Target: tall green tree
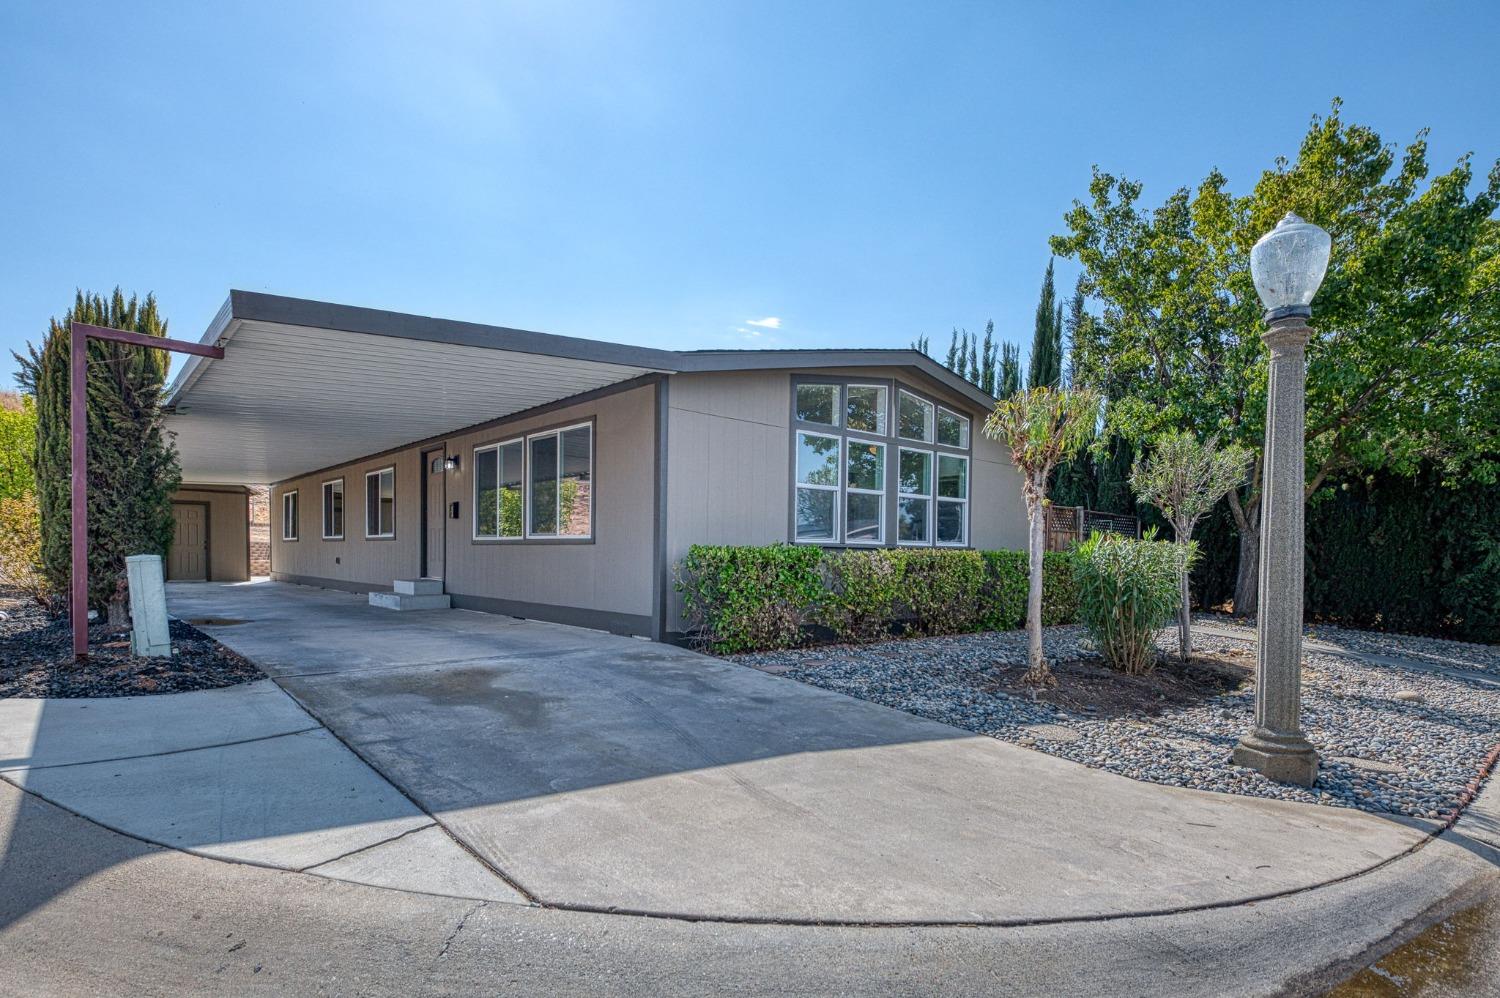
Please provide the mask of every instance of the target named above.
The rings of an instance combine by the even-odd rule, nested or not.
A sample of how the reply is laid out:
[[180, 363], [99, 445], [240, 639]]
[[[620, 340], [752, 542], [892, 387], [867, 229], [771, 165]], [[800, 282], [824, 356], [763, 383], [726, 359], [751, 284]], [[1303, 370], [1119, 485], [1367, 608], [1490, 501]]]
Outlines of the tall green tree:
[[1104, 307], [1073, 345], [1076, 378], [1109, 394], [1108, 429], [1138, 443], [1174, 428], [1248, 447], [1253, 456], [1246, 483], [1228, 494], [1241, 545], [1234, 600], [1239, 613], [1256, 609], [1266, 381], [1261, 311], [1248, 268], [1249, 248], [1289, 210], [1323, 226], [1334, 238], [1329, 273], [1314, 303], [1314, 335], [1308, 347], [1306, 430], [1306, 492], [1310, 497], [1332, 474], [1351, 469], [1412, 474], [1429, 458], [1453, 481], [1493, 481], [1500, 467], [1500, 322], [1500, 162], [1477, 188], [1468, 156], [1445, 173], [1430, 177], [1425, 130], [1399, 153], [1369, 127], [1344, 122], [1336, 100], [1326, 118], [1315, 116], [1294, 160], [1277, 159], [1248, 194], [1234, 195], [1224, 175], [1213, 170], [1195, 190], [1179, 188], [1154, 210], [1141, 207], [1142, 185], [1095, 169], [1087, 201], [1075, 202], [1051, 248], [1084, 265], [1081, 289]]
[[980, 350], [981, 358], [979, 377], [977, 383], [982, 390], [991, 395], [996, 393], [997, 367], [996, 346], [993, 340], [994, 324], [992, 319], [987, 322], [983, 341]]
[[11, 392], [0, 392], [0, 499], [17, 499], [34, 493], [34, 457], [36, 441], [36, 418], [34, 401], [30, 396]]
[[1061, 382], [1062, 346], [1062, 333], [1059, 306], [1056, 299], [1053, 261], [1049, 258], [1036, 311], [1033, 340], [1027, 368], [1027, 384], [1029, 388], [1046, 387], [1058, 388]]
[[[173, 535], [171, 496], [181, 483], [176, 454], [162, 427], [160, 404], [169, 361], [168, 352], [113, 342], [88, 342], [87, 407], [89, 604], [117, 623], [125, 621], [124, 558], [138, 553], [166, 554]], [[68, 592], [71, 538], [69, 324], [77, 321], [164, 337], [168, 329], [153, 296], [126, 299], [118, 287], [109, 298], [80, 292], [61, 320], [53, 319], [41, 346], [29, 345], [27, 355], [14, 354], [19, 366], [18, 385], [35, 399], [37, 417], [35, 475], [42, 530], [41, 565], [53, 591]]]
[[1005, 342], [1002, 346], [996, 395], [1000, 398], [1010, 398], [1022, 389], [1022, 376], [1019, 346]]

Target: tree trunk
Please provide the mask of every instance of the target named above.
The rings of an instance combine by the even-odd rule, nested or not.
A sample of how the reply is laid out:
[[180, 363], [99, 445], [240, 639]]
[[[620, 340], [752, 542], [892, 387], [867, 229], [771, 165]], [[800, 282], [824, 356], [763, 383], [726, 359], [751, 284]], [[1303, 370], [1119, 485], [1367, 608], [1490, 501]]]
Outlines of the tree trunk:
[[1191, 626], [1190, 589], [1190, 571], [1185, 567], [1180, 574], [1179, 642], [1179, 648], [1180, 658], [1185, 662], [1190, 658], [1192, 649]]
[[1234, 595], [1234, 612], [1238, 615], [1254, 616], [1258, 609], [1260, 532], [1258, 514], [1254, 529], [1244, 529], [1240, 530], [1238, 565]]
[[1044, 509], [1040, 501], [1028, 502], [1029, 524], [1029, 579], [1027, 617], [1029, 667], [1026, 676], [1027, 682], [1046, 683], [1051, 680], [1050, 670], [1043, 653], [1041, 612], [1042, 606], [1043, 565], [1045, 528], [1044, 519]]

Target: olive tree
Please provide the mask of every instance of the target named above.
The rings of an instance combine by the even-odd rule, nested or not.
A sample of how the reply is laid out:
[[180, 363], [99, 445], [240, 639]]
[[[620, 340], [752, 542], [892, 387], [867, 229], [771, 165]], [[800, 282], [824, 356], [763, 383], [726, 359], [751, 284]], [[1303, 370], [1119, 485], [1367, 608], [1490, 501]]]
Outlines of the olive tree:
[[1179, 655], [1185, 661], [1191, 653], [1191, 618], [1189, 596], [1190, 558], [1186, 556], [1196, 525], [1225, 495], [1244, 481], [1253, 454], [1247, 448], [1232, 444], [1220, 448], [1216, 436], [1201, 442], [1189, 432], [1175, 432], [1158, 438], [1149, 459], [1135, 461], [1130, 478], [1131, 487], [1138, 499], [1158, 508], [1174, 528], [1176, 542], [1183, 550], [1179, 579]]
[[1040, 684], [1054, 682], [1043, 653], [1041, 621], [1044, 538], [1044, 514], [1049, 476], [1059, 463], [1073, 456], [1094, 434], [1099, 414], [1100, 396], [1092, 390], [1067, 391], [1041, 385], [998, 401], [983, 427], [986, 435], [1008, 445], [1013, 463], [1022, 476], [1022, 489], [1029, 520], [1029, 578], [1027, 616], [1029, 666], [1025, 680]]

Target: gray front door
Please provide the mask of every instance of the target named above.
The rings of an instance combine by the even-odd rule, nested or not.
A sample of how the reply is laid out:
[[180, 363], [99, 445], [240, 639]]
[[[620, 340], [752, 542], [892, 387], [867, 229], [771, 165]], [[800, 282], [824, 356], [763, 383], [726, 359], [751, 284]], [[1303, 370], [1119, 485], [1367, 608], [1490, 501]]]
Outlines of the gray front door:
[[424, 453], [425, 491], [423, 506], [423, 578], [442, 579], [444, 574], [446, 511], [446, 470], [444, 466], [446, 455], [445, 448]]

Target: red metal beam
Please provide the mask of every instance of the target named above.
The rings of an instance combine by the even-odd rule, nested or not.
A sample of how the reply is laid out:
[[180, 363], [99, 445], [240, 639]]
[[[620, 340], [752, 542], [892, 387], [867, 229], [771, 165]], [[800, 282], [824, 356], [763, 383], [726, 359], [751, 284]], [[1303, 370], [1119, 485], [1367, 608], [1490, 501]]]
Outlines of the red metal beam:
[[159, 337], [71, 321], [70, 327], [71, 573], [71, 591], [70, 608], [75, 661], [88, 655], [87, 480], [86, 434], [87, 430], [87, 339], [98, 339], [221, 359], [225, 353], [220, 347]]

